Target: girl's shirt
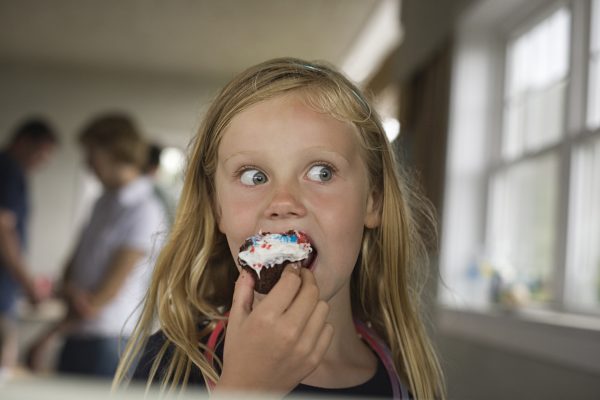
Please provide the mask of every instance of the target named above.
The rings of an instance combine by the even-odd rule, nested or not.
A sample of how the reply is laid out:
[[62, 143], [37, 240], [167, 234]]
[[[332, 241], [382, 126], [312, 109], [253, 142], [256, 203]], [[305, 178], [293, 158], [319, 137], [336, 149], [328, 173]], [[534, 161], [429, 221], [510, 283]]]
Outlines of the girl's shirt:
[[[329, 389], [300, 384], [292, 390], [291, 395], [306, 394], [318, 396], [345, 396], [375, 398], [393, 398], [393, 393], [391, 383], [384, 365], [381, 360], [377, 357], [378, 361], [377, 368], [374, 376], [362, 384], [346, 388]], [[134, 374], [133, 379], [136, 380], [147, 381], [154, 361], [156, 357], [166, 340], [166, 336], [160, 331], [151, 336], [144, 350]], [[155, 378], [155, 382], [160, 383], [164, 374], [167, 370], [170, 359], [174, 348], [170, 347], [167, 351], [162, 359]], [[199, 369], [193, 364], [188, 384], [206, 386], [203, 377]], [[216, 346], [216, 354], [221, 360], [223, 355], [223, 340]]]

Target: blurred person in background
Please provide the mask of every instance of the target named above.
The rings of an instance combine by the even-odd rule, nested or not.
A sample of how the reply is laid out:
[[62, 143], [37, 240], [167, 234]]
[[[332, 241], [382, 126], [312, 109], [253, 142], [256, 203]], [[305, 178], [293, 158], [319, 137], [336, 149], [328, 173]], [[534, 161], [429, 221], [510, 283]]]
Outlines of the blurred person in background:
[[176, 205], [166, 189], [161, 186], [158, 179], [158, 174], [160, 167], [160, 159], [163, 148], [162, 146], [156, 143], [150, 143], [148, 147], [148, 160], [144, 171], [153, 181], [155, 194], [161, 203], [168, 219], [168, 226], [170, 227], [174, 219], [174, 214]]
[[159, 250], [161, 237], [165, 230], [166, 215], [163, 208], [155, 193], [151, 179], [144, 174], [148, 153], [148, 148], [134, 124], [127, 116], [119, 114], [108, 114], [95, 119], [81, 132], [79, 140], [85, 152], [88, 165], [103, 186], [103, 193], [95, 203], [89, 223], [85, 227], [73, 254], [65, 269], [63, 280], [63, 293], [69, 309], [67, 316], [39, 338], [30, 351], [28, 361], [33, 369], [38, 367], [49, 342], [59, 334], [67, 336], [58, 360], [58, 371], [64, 373], [112, 377], [118, 364], [120, 347], [130, 334], [137, 319], [137, 313], [142, 298], [145, 293], [153, 265], [152, 254]]
[[148, 158], [147, 163], [145, 168], [145, 172], [148, 176], [152, 177], [156, 176], [160, 167], [160, 157], [163, 149], [162, 146], [156, 143], [150, 143], [148, 146]]
[[0, 152], [0, 368], [9, 368], [15, 366], [17, 359], [17, 344], [15, 320], [15, 306], [18, 295], [23, 292], [31, 304], [35, 305], [50, 295], [50, 288], [41, 281], [36, 281], [30, 273], [24, 254], [27, 244], [27, 226], [29, 214], [29, 201], [27, 175], [38, 169], [48, 161], [55, 149], [58, 139], [52, 127], [42, 118], [30, 118], [17, 127], [5, 149]]

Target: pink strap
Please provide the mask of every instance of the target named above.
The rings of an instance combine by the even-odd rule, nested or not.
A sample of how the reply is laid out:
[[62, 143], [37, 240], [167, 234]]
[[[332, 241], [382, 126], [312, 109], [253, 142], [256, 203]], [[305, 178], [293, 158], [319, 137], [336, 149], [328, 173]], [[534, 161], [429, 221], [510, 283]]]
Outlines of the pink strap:
[[367, 343], [376, 353], [384, 365], [388, 374], [389, 379], [392, 386], [393, 396], [394, 399], [409, 399], [408, 393], [401, 384], [399, 377], [395, 368], [391, 354], [391, 352], [382, 340], [377, 336], [375, 332], [366, 325], [360, 321], [355, 319], [354, 321], [356, 330]]
[[[217, 344], [219, 337], [225, 328], [226, 320], [218, 321], [207, 342], [207, 349], [205, 352], [205, 356], [209, 364], [213, 364], [214, 357], [213, 357]], [[212, 391], [217, 383], [209, 379], [205, 376], [205, 380], [210, 391]]]

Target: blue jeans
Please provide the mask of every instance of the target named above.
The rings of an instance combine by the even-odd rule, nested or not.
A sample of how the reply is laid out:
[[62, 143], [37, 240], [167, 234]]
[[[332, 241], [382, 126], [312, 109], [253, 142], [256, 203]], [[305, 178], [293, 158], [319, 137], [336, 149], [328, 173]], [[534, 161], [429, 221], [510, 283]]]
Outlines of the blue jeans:
[[19, 285], [3, 266], [0, 266], [0, 315], [7, 317], [14, 317], [16, 301], [20, 293], [20, 289]]
[[112, 378], [116, 371], [119, 360], [119, 349], [123, 350], [126, 343], [126, 338], [112, 337], [82, 337], [71, 336], [67, 337], [59, 357], [58, 368], [58, 372], [62, 373], [84, 375], [100, 377]]

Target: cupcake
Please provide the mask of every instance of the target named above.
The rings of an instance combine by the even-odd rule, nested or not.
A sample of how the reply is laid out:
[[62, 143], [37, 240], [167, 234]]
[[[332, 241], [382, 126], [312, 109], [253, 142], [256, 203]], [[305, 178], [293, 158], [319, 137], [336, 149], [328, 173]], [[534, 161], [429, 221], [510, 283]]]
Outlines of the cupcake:
[[314, 259], [316, 252], [312, 247], [305, 233], [293, 230], [283, 233], [260, 233], [248, 238], [240, 248], [238, 259], [239, 265], [253, 275], [255, 282], [255, 291], [262, 294], [268, 293], [280, 278], [285, 266], [290, 263], [300, 262], [301, 267], [309, 267]]

